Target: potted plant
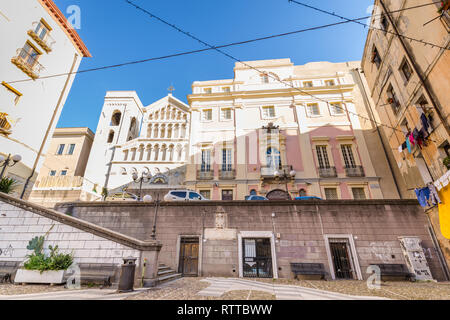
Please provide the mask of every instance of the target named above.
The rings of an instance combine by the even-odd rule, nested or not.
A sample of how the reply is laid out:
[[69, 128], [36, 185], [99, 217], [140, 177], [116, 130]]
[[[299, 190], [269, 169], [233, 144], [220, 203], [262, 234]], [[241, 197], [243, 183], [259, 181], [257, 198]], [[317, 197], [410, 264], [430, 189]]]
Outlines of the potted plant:
[[447, 157], [443, 159], [443, 165], [446, 166], [447, 169], [450, 169], [450, 157]]
[[14, 282], [17, 283], [35, 283], [56, 284], [60, 284], [64, 283], [64, 279], [65, 271], [73, 264], [73, 258], [72, 254], [59, 253], [58, 245], [54, 247], [49, 244], [49, 254], [47, 255], [43, 252], [45, 236], [43, 236], [32, 238], [27, 247], [28, 250], [33, 250], [33, 253], [27, 256], [28, 260], [24, 264], [23, 268], [17, 270]]
[[450, 1], [448, 0], [443, 0], [445, 1], [441, 1], [441, 5], [439, 9], [438, 8], [438, 13], [442, 14], [444, 12], [448, 10], [449, 10], [450, 6]]
[[8, 194], [12, 193], [12, 192], [16, 187], [18, 183], [15, 179], [10, 178], [6, 177], [3, 177], [0, 181], [0, 192], [2, 192]]

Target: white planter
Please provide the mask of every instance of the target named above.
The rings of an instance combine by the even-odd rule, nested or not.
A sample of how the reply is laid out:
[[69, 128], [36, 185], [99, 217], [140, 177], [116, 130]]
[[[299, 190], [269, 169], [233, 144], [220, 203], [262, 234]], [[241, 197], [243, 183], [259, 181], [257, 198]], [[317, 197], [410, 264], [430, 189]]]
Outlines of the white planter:
[[14, 283], [31, 283], [54, 284], [60, 284], [64, 283], [64, 276], [65, 272], [64, 270], [54, 271], [47, 271], [41, 272], [37, 270], [32, 270], [18, 269], [15, 276]]

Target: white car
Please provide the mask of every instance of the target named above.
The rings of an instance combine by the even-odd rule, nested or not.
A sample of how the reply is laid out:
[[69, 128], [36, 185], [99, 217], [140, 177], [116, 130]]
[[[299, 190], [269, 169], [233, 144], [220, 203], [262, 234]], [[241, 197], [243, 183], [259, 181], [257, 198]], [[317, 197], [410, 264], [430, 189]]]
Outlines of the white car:
[[190, 190], [170, 190], [164, 197], [164, 201], [196, 201], [209, 200], [205, 198], [205, 197], [198, 193], [194, 191]]

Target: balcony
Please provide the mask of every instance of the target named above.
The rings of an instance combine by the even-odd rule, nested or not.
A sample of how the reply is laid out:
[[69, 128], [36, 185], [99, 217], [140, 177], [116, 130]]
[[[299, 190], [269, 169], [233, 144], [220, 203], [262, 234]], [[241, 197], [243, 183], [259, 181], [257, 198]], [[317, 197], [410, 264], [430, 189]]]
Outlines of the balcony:
[[211, 170], [206, 171], [198, 170], [197, 171], [197, 180], [212, 180], [214, 177], [214, 172]]
[[271, 166], [262, 166], [261, 169], [261, 178], [264, 179], [274, 179], [275, 177], [275, 171], [281, 172], [282, 173], [284, 171], [289, 173], [292, 169], [292, 166], [290, 165], [284, 165], [280, 167], [282, 168], [278, 168]]
[[364, 177], [365, 175], [364, 170], [362, 166], [356, 166], [352, 167], [345, 167], [346, 176], [349, 177]]
[[83, 177], [79, 176], [47, 176], [37, 181], [34, 187], [36, 189], [59, 189], [80, 188], [83, 182]]
[[219, 173], [219, 178], [223, 180], [230, 180], [235, 179], [236, 175], [236, 173], [235, 169], [232, 169], [228, 170], [220, 170]]
[[337, 177], [337, 172], [335, 167], [334, 166], [332, 167], [320, 167], [319, 170], [319, 176], [323, 178], [328, 178]]
[[11, 62], [15, 65], [30, 77], [33, 79], [37, 79], [39, 77], [40, 73], [44, 68], [37, 60], [37, 56], [33, 56], [23, 49], [18, 49], [17, 51], [17, 55], [11, 59]]
[[7, 118], [8, 114], [4, 113], [0, 113], [0, 134], [7, 136], [10, 134], [11, 134], [11, 124], [9, 123]]
[[52, 49], [53, 45], [57, 42], [47, 33], [42, 39], [34, 30], [29, 29], [31, 30], [28, 30], [27, 34], [34, 40], [48, 53], [52, 51]]

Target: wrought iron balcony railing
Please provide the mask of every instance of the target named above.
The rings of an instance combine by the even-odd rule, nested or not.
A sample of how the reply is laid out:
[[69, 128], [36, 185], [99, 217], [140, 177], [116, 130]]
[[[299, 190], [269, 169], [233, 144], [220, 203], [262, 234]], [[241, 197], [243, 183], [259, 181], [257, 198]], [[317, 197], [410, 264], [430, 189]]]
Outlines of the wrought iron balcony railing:
[[14, 64], [25, 73], [33, 79], [37, 79], [39, 77], [40, 73], [44, 68], [37, 60], [37, 56], [30, 55], [29, 53], [22, 48], [17, 50], [17, 55], [10, 60]]
[[37, 21], [33, 25], [35, 29], [34, 30], [32, 29], [28, 30], [27, 34], [34, 40], [48, 53], [52, 51], [53, 47], [53, 46], [56, 42], [50, 35], [48, 32], [43, 35], [42, 32], [39, 36], [36, 32]]
[[219, 173], [219, 178], [225, 180], [230, 180], [235, 179], [236, 173], [235, 169], [230, 169], [232, 170], [220, 170]]
[[352, 167], [345, 167], [346, 176], [349, 177], [364, 177], [365, 175], [364, 170], [362, 166], [356, 166]]
[[211, 169], [209, 170], [197, 170], [197, 179], [200, 180], [212, 180], [214, 177], [214, 173]]
[[337, 177], [337, 172], [335, 167], [334, 166], [332, 167], [319, 167], [319, 176], [325, 178], [333, 177]]
[[11, 124], [9, 123], [7, 118], [8, 114], [6, 113], [0, 113], [0, 134], [8, 135], [11, 134]]
[[61, 188], [65, 189], [70, 188], [80, 188], [83, 183], [83, 177], [79, 176], [47, 176], [37, 181], [34, 187], [36, 189], [42, 189], [49, 188], [56, 189]]
[[280, 167], [268, 166], [262, 166], [261, 169], [261, 177], [264, 178], [275, 178], [275, 172], [277, 171], [282, 173], [284, 171], [289, 173], [292, 169], [292, 166], [290, 165], [282, 165], [280, 169]]

